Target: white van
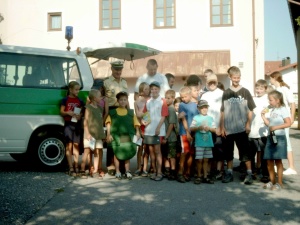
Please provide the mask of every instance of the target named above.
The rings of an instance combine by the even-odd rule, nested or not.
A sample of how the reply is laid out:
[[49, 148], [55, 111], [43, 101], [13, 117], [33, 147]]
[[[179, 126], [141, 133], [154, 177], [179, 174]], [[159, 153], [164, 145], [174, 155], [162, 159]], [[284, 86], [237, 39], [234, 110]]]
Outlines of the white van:
[[80, 83], [81, 89], [79, 97], [85, 100], [93, 83], [93, 76], [89, 64], [85, 55], [79, 51], [74, 52], [36, 48], [0, 45], [0, 153], [9, 153], [15, 159], [20, 160], [26, 158], [33, 159], [40, 164], [48, 166], [57, 166], [62, 162], [65, 156], [65, 150], [63, 130], [64, 122], [60, 114], [60, 101], [66, 96], [68, 82], [75, 80]]

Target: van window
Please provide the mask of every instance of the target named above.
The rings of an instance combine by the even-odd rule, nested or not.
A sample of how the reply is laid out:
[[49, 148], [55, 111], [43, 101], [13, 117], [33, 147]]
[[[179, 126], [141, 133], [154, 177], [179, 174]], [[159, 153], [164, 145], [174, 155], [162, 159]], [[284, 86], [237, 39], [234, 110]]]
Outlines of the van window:
[[53, 88], [57, 89], [65, 88], [67, 84], [71, 81], [77, 81], [82, 87], [81, 77], [79, 73], [79, 69], [75, 59], [69, 58], [64, 58], [47, 56], [33, 55], [20, 54], [8, 53], [0, 53], [0, 85], [3, 86], [30, 87]]

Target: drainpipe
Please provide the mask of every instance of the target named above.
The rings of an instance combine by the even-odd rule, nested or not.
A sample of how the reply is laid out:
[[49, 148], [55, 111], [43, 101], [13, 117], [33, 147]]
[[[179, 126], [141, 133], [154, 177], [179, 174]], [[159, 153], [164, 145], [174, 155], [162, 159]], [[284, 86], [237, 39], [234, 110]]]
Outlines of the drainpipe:
[[256, 47], [258, 43], [258, 40], [256, 40], [255, 25], [255, 0], [252, 0], [252, 27], [253, 39], [252, 37], [253, 43], [253, 93], [255, 93], [256, 74]]

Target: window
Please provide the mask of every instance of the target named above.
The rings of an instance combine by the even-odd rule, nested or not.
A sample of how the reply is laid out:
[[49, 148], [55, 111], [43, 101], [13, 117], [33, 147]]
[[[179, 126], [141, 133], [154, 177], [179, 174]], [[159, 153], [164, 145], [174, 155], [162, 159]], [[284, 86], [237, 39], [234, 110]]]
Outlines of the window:
[[175, 0], [154, 0], [154, 28], [174, 28], [176, 27], [175, 12]]
[[232, 26], [233, 24], [232, 0], [211, 0], [211, 26]]
[[61, 31], [62, 29], [62, 16], [60, 12], [56, 12], [58, 13], [48, 13], [48, 31]]
[[121, 27], [121, 0], [100, 0], [100, 29], [120, 29]]

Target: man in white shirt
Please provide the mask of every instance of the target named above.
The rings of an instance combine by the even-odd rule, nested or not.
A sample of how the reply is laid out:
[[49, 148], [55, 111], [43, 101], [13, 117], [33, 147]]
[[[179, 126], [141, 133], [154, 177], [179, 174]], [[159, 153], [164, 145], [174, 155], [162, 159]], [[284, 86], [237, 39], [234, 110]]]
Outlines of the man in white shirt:
[[134, 99], [136, 100], [138, 96], [139, 90], [139, 85], [143, 82], [145, 82], [149, 84], [149, 86], [152, 82], [157, 81], [160, 85], [160, 96], [164, 96], [166, 91], [170, 89], [167, 78], [163, 75], [157, 72], [158, 65], [156, 60], [154, 59], [149, 59], [146, 67], [148, 72], [139, 77], [137, 81], [135, 86], [135, 90]]

